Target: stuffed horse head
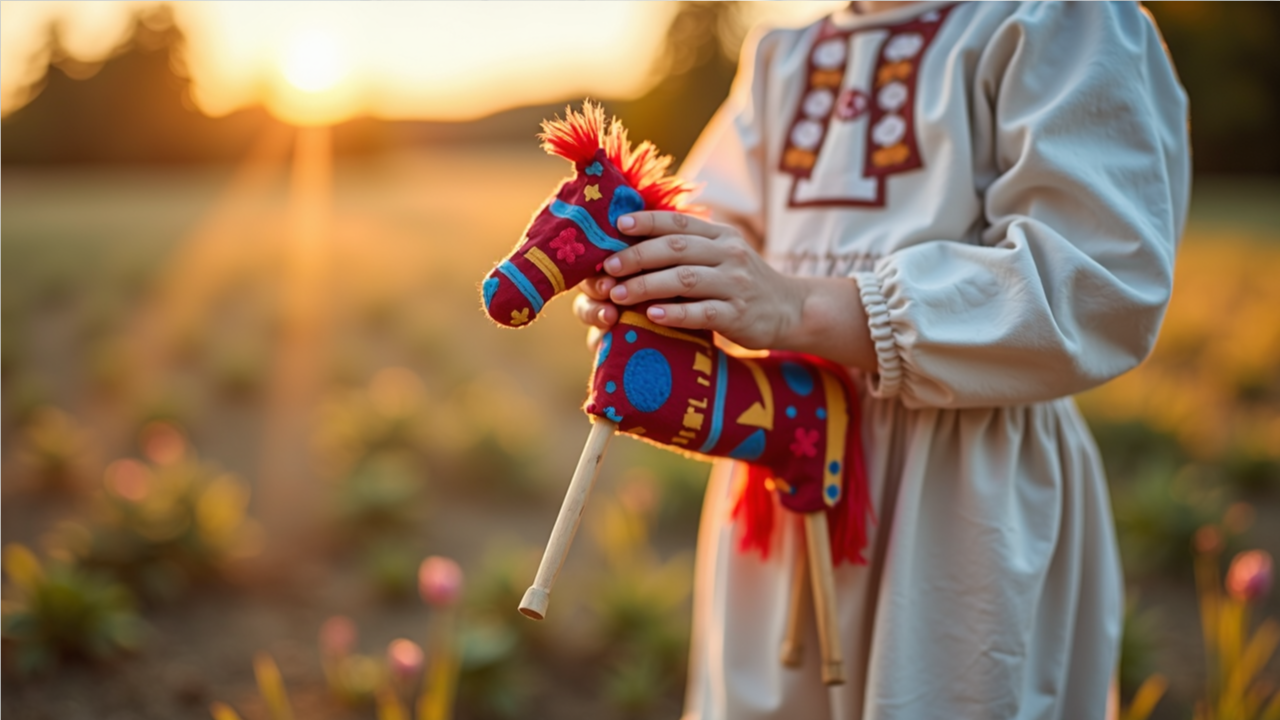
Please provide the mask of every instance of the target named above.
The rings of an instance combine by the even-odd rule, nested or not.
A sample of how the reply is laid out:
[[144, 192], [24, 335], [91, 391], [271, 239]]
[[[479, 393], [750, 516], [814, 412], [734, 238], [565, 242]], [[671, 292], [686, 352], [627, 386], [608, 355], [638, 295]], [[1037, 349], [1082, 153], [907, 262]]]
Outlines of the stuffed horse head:
[[566, 118], [543, 122], [543, 149], [572, 163], [574, 171], [535, 215], [515, 249], [492, 270], [482, 283], [483, 304], [490, 319], [505, 327], [523, 327], [537, 318], [546, 302], [599, 271], [604, 259], [640, 240], [621, 235], [615, 227], [618, 217], [641, 210], [678, 210], [693, 188], [689, 183], [666, 174], [672, 160], [646, 141], [632, 148], [624, 127], [616, 119], [606, 124], [603, 107], [587, 101], [581, 113], [566, 108]]

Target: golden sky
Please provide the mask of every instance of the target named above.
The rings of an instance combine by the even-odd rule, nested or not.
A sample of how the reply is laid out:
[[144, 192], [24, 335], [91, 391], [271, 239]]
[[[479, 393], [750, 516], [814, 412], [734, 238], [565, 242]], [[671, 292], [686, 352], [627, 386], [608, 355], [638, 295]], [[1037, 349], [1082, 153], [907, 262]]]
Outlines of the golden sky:
[[[621, 98], [642, 94], [651, 78], [649, 72], [675, 6], [671, 3], [595, 2], [186, 2], [173, 5], [177, 21], [189, 40], [187, 61], [196, 104], [209, 115], [221, 115], [261, 101], [283, 118], [300, 122], [328, 122], [362, 114], [398, 119], [466, 119], [511, 107], [581, 95]], [[66, 48], [78, 58], [91, 61], [104, 57], [130, 28], [130, 16], [143, 2], [109, 0], [101, 2], [0, 2], [0, 93], [5, 115], [22, 104], [28, 87], [44, 72], [39, 52], [50, 20], [60, 21]], [[803, 24], [839, 6], [839, 2], [753, 3], [748, 10], [752, 20], [787, 25]]]

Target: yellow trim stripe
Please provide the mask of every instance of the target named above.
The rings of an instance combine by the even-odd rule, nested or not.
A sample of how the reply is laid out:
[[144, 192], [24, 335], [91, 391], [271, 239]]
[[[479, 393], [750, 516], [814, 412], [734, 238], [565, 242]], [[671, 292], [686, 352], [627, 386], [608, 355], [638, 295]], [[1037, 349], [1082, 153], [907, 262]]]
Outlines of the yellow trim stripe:
[[[826, 462], [823, 469], [823, 498], [828, 506], [834, 506], [839, 500], [842, 493], [842, 483], [844, 468], [845, 440], [849, 422], [848, 409], [842, 383], [825, 370], [821, 370], [820, 374], [823, 382], [827, 407], [827, 421]], [[833, 486], [837, 489], [833, 496], [828, 488]], [[837, 463], [835, 473], [832, 472], [832, 462]]]
[[541, 270], [553, 287], [554, 293], [559, 294], [565, 290], [565, 281], [560, 271], [553, 261], [539, 248], [534, 247], [525, 253], [525, 257], [533, 264]]
[[713, 346], [706, 340], [684, 332], [652, 323], [642, 314], [635, 311], [624, 311], [619, 322], [624, 324], [642, 328], [663, 336], [698, 344], [709, 349]]

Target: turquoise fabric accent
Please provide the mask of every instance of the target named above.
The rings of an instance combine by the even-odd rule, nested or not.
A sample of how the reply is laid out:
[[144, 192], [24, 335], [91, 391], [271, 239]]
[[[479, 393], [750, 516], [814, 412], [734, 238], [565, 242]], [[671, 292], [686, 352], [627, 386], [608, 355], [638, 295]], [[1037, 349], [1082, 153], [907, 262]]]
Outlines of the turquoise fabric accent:
[[585, 208], [565, 203], [558, 199], [554, 199], [548, 209], [554, 216], [570, 220], [577, 224], [589, 241], [598, 248], [612, 252], [616, 252], [626, 249], [628, 245], [607, 235], [597, 224]]
[[598, 161], [596, 161], [585, 168], [584, 172], [588, 175], [597, 176], [601, 176], [603, 172], [603, 165]]
[[825, 488], [825, 493], [827, 497], [831, 502], [835, 502], [839, 500], [840, 489], [838, 485], [830, 485]]
[[536, 288], [521, 271], [509, 261], [503, 261], [498, 267], [499, 271], [509, 278], [529, 301], [535, 313], [540, 312], [544, 303]]
[[816, 415], [818, 419], [822, 420], [826, 420], [827, 414], [825, 408], [819, 407], [816, 411]]
[[608, 381], [605, 386], [605, 390], [609, 393], [613, 393], [616, 389], [616, 384], [612, 381]]
[[814, 390], [814, 378], [806, 368], [798, 363], [788, 361], [781, 364], [781, 369], [784, 379], [791, 390], [802, 396], [807, 396]]
[[645, 348], [636, 352], [627, 362], [623, 375], [623, 388], [627, 398], [633, 407], [642, 412], [654, 412], [661, 408], [669, 398], [672, 390], [672, 372], [668, 361], [659, 350], [651, 348]]
[[709, 453], [719, 440], [723, 425], [724, 404], [728, 379], [728, 363], [727, 356], [723, 351], [716, 349], [717, 361], [717, 373], [715, 397], [709, 434], [699, 452]]
[[785, 411], [787, 417], [794, 419], [797, 415], [797, 409], [793, 406], [788, 406]]
[[836, 460], [832, 460], [829, 464], [828, 469], [831, 474], [838, 474], [840, 470], [840, 463]]
[[495, 277], [488, 277], [483, 283], [483, 297], [486, 310], [489, 308], [493, 297], [498, 289], [501, 281]]
[[637, 339], [637, 333], [633, 330], [626, 332], [625, 338], [628, 343], [634, 343]]
[[619, 217], [626, 214], [643, 210], [645, 206], [644, 201], [637, 191], [625, 185], [620, 185], [615, 190], [611, 199], [608, 214], [610, 225], [615, 227]]
[[616, 423], [620, 423], [623, 419], [622, 416], [617, 413], [614, 407], [611, 406], [604, 409], [604, 415], [610, 420]]
[[728, 456], [739, 460], [748, 461], [752, 461], [756, 460], [762, 456], [766, 447], [766, 436], [763, 429], [758, 429], [735, 448], [728, 453]]
[[610, 351], [612, 343], [612, 330], [605, 333], [601, 339], [595, 363], [595, 366], [598, 367], [606, 361]]

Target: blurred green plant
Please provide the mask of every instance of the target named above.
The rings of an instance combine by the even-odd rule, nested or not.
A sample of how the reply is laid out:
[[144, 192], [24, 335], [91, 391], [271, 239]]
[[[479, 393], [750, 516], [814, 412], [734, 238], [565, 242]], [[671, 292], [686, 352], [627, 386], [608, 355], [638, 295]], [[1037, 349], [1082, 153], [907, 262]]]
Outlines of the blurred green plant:
[[1155, 610], [1141, 608], [1138, 590], [1130, 589], [1127, 594], [1118, 671], [1121, 694], [1128, 695], [1135, 692], [1153, 673], [1159, 648], [1160, 619]]
[[211, 369], [215, 388], [225, 397], [236, 399], [248, 398], [257, 395], [265, 385], [268, 371], [268, 359], [263, 349], [244, 346], [233, 346], [219, 351], [213, 360]]
[[30, 475], [38, 489], [48, 492], [69, 492], [87, 474], [91, 443], [88, 433], [66, 412], [51, 406], [44, 406], [35, 410], [24, 427], [18, 453], [21, 465]]
[[13, 644], [17, 669], [24, 674], [48, 669], [63, 657], [107, 658], [124, 651], [136, 649], [142, 639], [144, 625], [134, 610], [130, 595], [124, 587], [67, 562], [53, 561], [46, 568], [26, 546], [11, 543], [5, 547], [3, 559], [10, 592], [3, 602], [3, 638]]
[[655, 488], [638, 477], [620, 487], [618, 500], [598, 504], [591, 528], [606, 561], [606, 569], [593, 585], [589, 601], [597, 619], [602, 646], [615, 668], [609, 684], [611, 700], [622, 710], [633, 714], [649, 708], [643, 701], [656, 699], [683, 675], [687, 651], [688, 605], [692, 587], [692, 561], [688, 553], [680, 553], [665, 561], [660, 561], [650, 544], [649, 532], [656, 506]]
[[[295, 720], [290, 697], [277, 664], [272, 656], [265, 652], [259, 652], [254, 659], [255, 678], [261, 698], [266, 707], [269, 720]], [[214, 720], [241, 720], [240, 715], [230, 706], [221, 702], [214, 702], [209, 709]]]
[[1220, 517], [1227, 503], [1227, 497], [1213, 468], [1203, 465], [1188, 465], [1177, 470], [1160, 460], [1149, 464], [1137, 475], [1112, 481], [1112, 500], [1120, 547], [1126, 569], [1132, 575], [1142, 576], [1162, 572], [1190, 575], [1190, 559], [1185, 551], [1199, 527]]
[[106, 570], [148, 598], [167, 601], [180, 595], [191, 585], [217, 576], [229, 562], [255, 554], [261, 547], [262, 531], [258, 523], [246, 514], [250, 491], [243, 481], [191, 456], [183, 438], [173, 426], [150, 427], [143, 448], [151, 462], [123, 458], [109, 465], [104, 476], [104, 491], [97, 496], [96, 514], [88, 524], [66, 523], [56, 529], [51, 542], [56, 549], [86, 566]]
[[337, 514], [344, 526], [357, 535], [368, 538], [384, 537], [409, 527], [414, 519], [416, 502], [421, 497], [424, 484], [423, 471], [412, 456], [402, 451], [380, 450], [365, 457], [348, 473], [340, 479], [336, 490]]
[[1252, 550], [1240, 553], [1233, 559], [1224, 584], [1219, 573], [1218, 558], [1224, 547], [1221, 531], [1216, 526], [1206, 526], [1196, 534], [1196, 577], [1206, 658], [1206, 696], [1196, 707], [1194, 720], [1280, 720], [1280, 693], [1273, 682], [1261, 677], [1280, 643], [1280, 623], [1269, 617], [1254, 628], [1250, 618], [1252, 608], [1269, 592], [1273, 579], [1274, 568], [1271, 556], [1263, 550]]
[[343, 391], [335, 394], [322, 406], [314, 440], [315, 447], [323, 461], [336, 468], [339, 474], [347, 472], [368, 456], [384, 451], [418, 454], [425, 447], [429, 431], [426, 390], [420, 379], [408, 369], [392, 367], [379, 371], [364, 389]]

